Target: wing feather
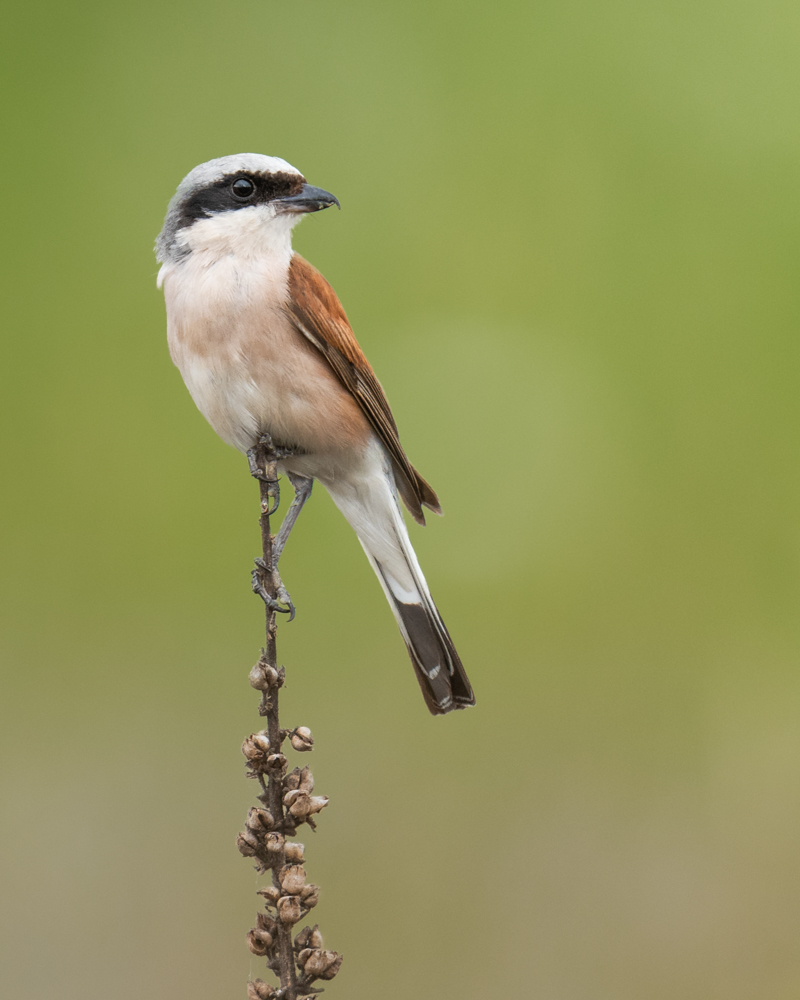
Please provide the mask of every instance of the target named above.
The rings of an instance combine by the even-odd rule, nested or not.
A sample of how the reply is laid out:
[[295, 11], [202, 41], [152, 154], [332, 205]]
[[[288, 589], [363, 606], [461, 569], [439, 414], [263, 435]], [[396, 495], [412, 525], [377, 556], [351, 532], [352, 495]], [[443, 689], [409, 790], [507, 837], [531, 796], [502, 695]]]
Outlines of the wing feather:
[[397, 427], [384, 391], [355, 338], [343, 308], [335, 292], [322, 275], [298, 254], [294, 254], [289, 269], [289, 302], [286, 308], [297, 330], [322, 354], [341, 383], [354, 397], [391, 457], [400, 494], [413, 517], [424, 525], [423, 505], [437, 513], [442, 511], [434, 491], [412, 466], [401, 445]]

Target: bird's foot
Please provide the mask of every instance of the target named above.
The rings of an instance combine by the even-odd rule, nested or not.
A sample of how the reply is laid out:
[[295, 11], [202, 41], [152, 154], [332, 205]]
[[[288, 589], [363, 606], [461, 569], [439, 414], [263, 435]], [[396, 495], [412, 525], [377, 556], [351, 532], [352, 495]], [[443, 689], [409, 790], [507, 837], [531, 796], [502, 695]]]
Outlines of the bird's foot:
[[258, 479], [264, 474], [264, 466], [269, 465], [288, 457], [298, 454], [298, 449], [292, 446], [276, 445], [272, 437], [267, 431], [259, 436], [258, 443], [247, 451], [247, 455], [250, 466], [251, 474]]
[[[261, 598], [269, 609], [276, 612], [289, 614], [289, 621], [293, 620], [296, 610], [276, 568], [269, 572], [262, 557], [254, 559], [256, 567], [252, 572], [252, 591]], [[266, 588], [267, 582], [271, 583], [275, 596], [271, 595]]]
[[269, 433], [264, 432], [260, 436], [257, 444], [246, 452], [251, 476], [268, 485], [267, 495], [273, 501], [267, 513], [270, 516], [276, 512], [280, 503], [280, 486], [275, 468], [278, 461], [297, 454], [297, 449], [292, 447], [276, 445]]

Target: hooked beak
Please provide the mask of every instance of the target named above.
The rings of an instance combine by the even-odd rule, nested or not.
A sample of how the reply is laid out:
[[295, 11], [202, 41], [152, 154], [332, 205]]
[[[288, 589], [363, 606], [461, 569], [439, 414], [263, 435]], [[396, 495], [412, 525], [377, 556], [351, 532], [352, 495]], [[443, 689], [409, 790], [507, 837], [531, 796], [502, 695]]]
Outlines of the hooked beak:
[[337, 198], [330, 193], [320, 188], [305, 184], [297, 194], [276, 199], [274, 200], [280, 207], [281, 211], [297, 213], [307, 213], [319, 211], [334, 205], [341, 208]]

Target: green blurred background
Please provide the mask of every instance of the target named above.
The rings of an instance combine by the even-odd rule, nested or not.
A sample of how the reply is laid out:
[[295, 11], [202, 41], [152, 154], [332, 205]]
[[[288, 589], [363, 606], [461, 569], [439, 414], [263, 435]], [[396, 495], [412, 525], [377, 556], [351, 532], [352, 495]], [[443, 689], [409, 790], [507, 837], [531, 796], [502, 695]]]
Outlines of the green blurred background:
[[168, 357], [152, 244], [176, 184], [199, 161], [240, 150], [280, 154], [341, 199], [343, 209], [306, 220], [295, 244], [334, 284], [393, 404], [410, 457], [438, 489], [447, 514], [411, 536], [477, 690], [478, 709], [438, 720], [428, 717], [387, 606], [353, 535], [320, 488], [287, 552], [283, 575], [301, 610], [280, 632], [280, 657], [291, 673], [285, 720], [314, 729], [316, 786], [332, 800], [309, 847], [309, 876], [324, 887], [317, 916], [328, 944], [347, 956], [330, 998], [535, 998], [545, 1000], [786, 1000], [800, 996], [800, 680], [798, 669], [798, 334], [800, 11], [789, 2], [535, 3], [197, 2], [68, 5], [47, 0], [9, 8], [4, 32], [3, 275], [6, 281], [2, 375], [2, 717], [0, 721], [0, 995], [9, 1000], [206, 1000], [241, 997], [252, 963], [243, 942], [255, 914], [257, 880], [233, 843], [253, 794], [238, 747], [258, 721], [247, 675], [263, 637], [261, 607], [249, 592], [250, 561], [257, 552], [257, 492], [241, 457], [218, 440], [195, 409]]

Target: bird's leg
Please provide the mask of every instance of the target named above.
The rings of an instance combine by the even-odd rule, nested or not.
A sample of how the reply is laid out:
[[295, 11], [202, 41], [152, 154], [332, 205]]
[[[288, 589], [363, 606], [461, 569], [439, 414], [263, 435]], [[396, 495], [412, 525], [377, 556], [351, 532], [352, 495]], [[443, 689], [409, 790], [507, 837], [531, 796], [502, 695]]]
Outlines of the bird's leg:
[[305, 503], [311, 495], [313, 484], [313, 479], [290, 473], [286, 473], [295, 491], [294, 498], [283, 520], [273, 545], [273, 560], [276, 568], [291, 531]]
[[253, 589], [265, 602], [271, 610], [290, 614], [289, 621], [295, 617], [295, 608], [279, 574], [277, 566], [287, 540], [301, 510], [311, 493], [314, 479], [286, 473], [295, 491], [295, 496], [284, 518], [279, 531], [273, 542], [273, 561], [271, 577], [277, 599], [271, 598], [264, 586], [264, 579], [267, 573], [267, 568], [262, 558], [255, 559], [257, 569], [253, 571]]
[[[252, 571], [252, 586], [254, 593], [260, 596], [270, 610], [289, 614], [290, 621], [295, 617], [295, 608], [278, 572], [277, 565], [289, 535], [301, 509], [311, 492], [313, 480], [286, 472], [295, 491], [295, 496], [283, 520], [279, 533], [273, 540], [273, 556], [271, 569], [260, 556], [255, 561], [256, 569]], [[269, 517], [275, 513], [280, 503], [279, 481], [276, 470], [277, 462], [298, 453], [293, 448], [276, 446], [269, 434], [265, 432], [260, 437], [258, 443], [247, 452], [251, 475], [267, 485], [267, 496], [273, 502], [267, 513]], [[276, 594], [273, 598], [266, 587], [267, 578]]]

